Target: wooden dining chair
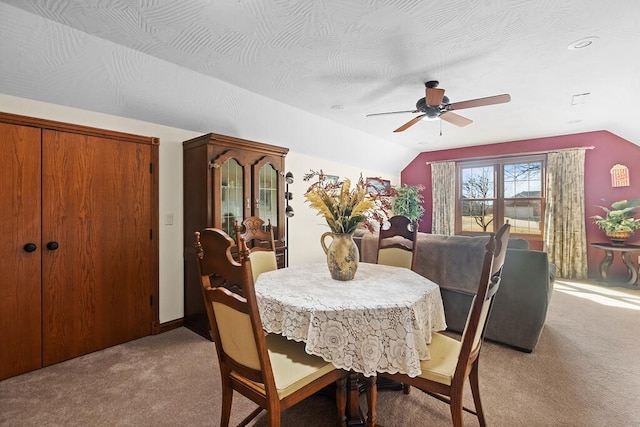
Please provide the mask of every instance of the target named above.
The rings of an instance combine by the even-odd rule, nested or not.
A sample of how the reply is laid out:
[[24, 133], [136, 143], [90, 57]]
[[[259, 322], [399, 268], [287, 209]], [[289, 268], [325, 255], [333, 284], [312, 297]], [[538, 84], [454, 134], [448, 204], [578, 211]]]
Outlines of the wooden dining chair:
[[269, 219], [267, 226], [264, 228], [264, 221], [258, 217], [252, 216], [245, 219], [242, 223], [243, 231], [238, 235], [242, 238], [249, 249], [249, 253], [254, 283], [257, 279], [258, 275], [264, 272], [278, 269], [277, 263], [275, 241], [271, 224]]
[[[454, 426], [463, 426], [463, 409], [477, 416], [480, 426], [487, 426], [480, 399], [478, 370], [479, 356], [485, 330], [494, 298], [498, 290], [510, 232], [510, 224], [505, 224], [496, 235], [492, 233], [487, 244], [477, 293], [474, 298], [470, 312], [460, 341], [439, 333], [434, 333], [429, 348], [431, 358], [421, 362], [421, 374], [413, 378], [403, 374], [380, 374], [385, 377], [413, 386], [436, 398], [449, 404]], [[464, 385], [468, 378], [476, 410], [462, 407]]]
[[[346, 372], [316, 356], [309, 355], [304, 350], [304, 343], [289, 341], [284, 336], [264, 333], [258, 309], [247, 248], [242, 239], [238, 239], [238, 261], [234, 260], [230, 250], [235, 243], [223, 230], [210, 228], [195, 233], [197, 262], [202, 285], [202, 291], [220, 368], [222, 388], [222, 409], [220, 425], [226, 427], [229, 423], [234, 390], [258, 404], [258, 408], [246, 417], [240, 425], [245, 425], [266, 408], [269, 427], [280, 426], [281, 412], [329, 385], [336, 383], [337, 426], [346, 426]], [[233, 287], [241, 289], [243, 295], [232, 292]]]
[[378, 264], [402, 267], [412, 269], [415, 262], [417, 251], [417, 224], [412, 223], [408, 217], [397, 215], [392, 217], [381, 225], [379, 232], [377, 259]]
[[[417, 253], [417, 237], [418, 229], [417, 224], [412, 223], [408, 217], [399, 215], [391, 217], [381, 225], [379, 232], [377, 258], [377, 264], [387, 265], [413, 269]], [[405, 394], [409, 394], [410, 388], [406, 383], [402, 387]], [[369, 395], [370, 391], [368, 389], [368, 398], [372, 398]], [[395, 388], [396, 384], [391, 386]]]

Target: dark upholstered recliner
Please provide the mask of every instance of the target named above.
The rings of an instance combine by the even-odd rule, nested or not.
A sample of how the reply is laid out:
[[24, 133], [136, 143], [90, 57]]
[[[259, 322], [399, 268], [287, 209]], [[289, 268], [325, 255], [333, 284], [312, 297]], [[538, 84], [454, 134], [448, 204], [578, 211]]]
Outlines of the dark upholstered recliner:
[[[522, 239], [510, 239], [507, 251], [500, 289], [496, 297], [485, 335], [486, 339], [505, 344], [530, 353], [535, 347], [543, 329], [555, 279], [555, 265], [549, 263], [546, 252], [530, 250], [527, 242]], [[448, 329], [459, 332], [463, 331], [477, 282], [472, 279], [477, 276], [482, 260], [482, 256], [488, 237], [447, 236], [419, 233], [418, 237], [417, 258], [413, 270], [438, 284], [441, 289]], [[377, 235], [366, 232], [361, 239], [355, 239], [361, 250], [361, 258], [363, 262], [375, 262], [375, 251], [377, 243]]]

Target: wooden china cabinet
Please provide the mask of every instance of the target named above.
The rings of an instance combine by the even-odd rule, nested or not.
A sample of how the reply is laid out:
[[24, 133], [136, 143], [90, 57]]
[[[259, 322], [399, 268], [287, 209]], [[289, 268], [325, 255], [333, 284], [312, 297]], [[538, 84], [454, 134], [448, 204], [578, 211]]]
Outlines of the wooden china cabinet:
[[194, 250], [194, 233], [208, 227], [220, 228], [235, 239], [234, 224], [250, 216], [257, 216], [272, 224], [277, 249], [276, 254], [279, 268], [284, 267], [285, 206], [284, 193], [285, 157], [288, 152], [287, 148], [211, 133], [183, 142], [184, 246], [184, 326], [209, 339], [209, 325], [201, 292]]

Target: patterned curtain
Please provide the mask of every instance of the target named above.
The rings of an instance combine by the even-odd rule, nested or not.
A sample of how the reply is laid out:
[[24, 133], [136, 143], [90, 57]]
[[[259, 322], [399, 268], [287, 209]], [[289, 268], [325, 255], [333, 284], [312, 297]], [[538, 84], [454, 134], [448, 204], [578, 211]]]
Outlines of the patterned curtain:
[[456, 167], [455, 162], [439, 162], [431, 164], [432, 182], [432, 194], [433, 200], [432, 213], [432, 234], [454, 235], [455, 231], [455, 199]]
[[546, 202], [545, 250], [548, 254], [550, 262], [556, 264], [558, 277], [581, 279], [588, 277], [587, 264], [584, 195], [584, 169], [585, 149], [572, 149], [548, 154], [547, 163]]

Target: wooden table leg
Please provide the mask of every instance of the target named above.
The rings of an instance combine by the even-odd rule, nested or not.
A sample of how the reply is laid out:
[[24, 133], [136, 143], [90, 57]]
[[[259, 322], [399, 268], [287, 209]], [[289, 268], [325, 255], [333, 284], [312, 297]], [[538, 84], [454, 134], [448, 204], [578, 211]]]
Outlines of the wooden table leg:
[[[377, 376], [365, 377], [350, 370], [348, 377], [347, 394], [347, 426], [358, 426], [377, 427], [377, 414], [376, 410], [377, 400]], [[359, 397], [363, 389], [363, 385], [366, 392], [367, 406], [367, 416], [365, 417], [360, 407], [359, 401]]]
[[366, 377], [365, 380], [367, 383], [366, 387], [367, 393], [366, 392], [368, 409], [367, 422], [367, 427], [375, 427], [377, 419], [376, 409], [377, 399], [377, 384], [376, 386], [377, 377], [375, 375], [370, 377]]
[[600, 264], [600, 273], [602, 280], [607, 281], [608, 270], [613, 260], [613, 252], [609, 250], [605, 250], [605, 256], [602, 260]]
[[[631, 256], [634, 251], [630, 250], [631, 251], [621, 251], [622, 260], [627, 269], [627, 281], [623, 283], [635, 289], [640, 289], [640, 283], [638, 283], [639, 272], [633, 262]], [[611, 250], [604, 249], [605, 255], [601, 262], [599, 267], [601, 279], [606, 282], [609, 282], [608, 277], [608, 271], [613, 262], [614, 256], [613, 251]]]
[[363, 415], [360, 409], [359, 400], [360, 391], [359, 384], [358, 375], [356, 372], [350, 371], [348, 375], [348, 383], [347, 387], [348, 391], [347, 402], [347, 426], [364, 426], [365, 423]]
[[636, 268], [631, 259], [632, 252], [622, 252], [622, 258], [623, 262], [628, 270], [628, 279], [627, 284], [632, 286], [635, 285], [638, 279], [638, 273], [636, 270]]

